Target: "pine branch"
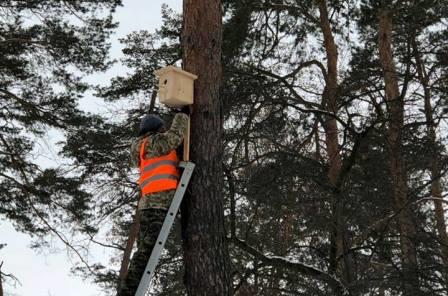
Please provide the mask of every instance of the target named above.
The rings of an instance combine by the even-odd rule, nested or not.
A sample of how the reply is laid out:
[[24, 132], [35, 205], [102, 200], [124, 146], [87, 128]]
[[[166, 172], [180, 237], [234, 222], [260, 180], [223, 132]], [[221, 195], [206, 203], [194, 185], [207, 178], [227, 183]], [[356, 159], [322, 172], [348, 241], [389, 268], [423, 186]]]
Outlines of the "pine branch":
[[28, 101], [11, 92], [6, 89], [0, 89], [0, 92], [4, 94], [10, 98], [14, 100], [22, 106], [26, 113], [27, 109], [28, 110], [35, 114], [32, 114], [41, 118], [45, 118], [49, 120], [55, 127], [61, 128], [65, 128], [65, 126], [59, 122], [60, 120], [59, 118], [55, 116], [53, 112], [50, 112], [43, 109], [39, 107], [39, 105], [31, 103]]
[[2, 268], [4, 263], [3, 261], [1, 262], [0, 263], [0, 296], [4, 296], [3, 285], [3, 279], [6, 277], [11, 279], [15, 282], [21, 284], [18, 278], [12, 274], [8, 273], [6, 273], [2, 272]]
[[[95, 271], [91, 269], [90, 265], [88, 263], [75, 247], [68, 241], [63, 234], [62, 234], [51, 225], [43, 215], [36, 207], [28, 194], [23, 195], [28, 201], [28, 205], [33, 211], [37, 217], [48, 229], [52, 233], [65, 245], [74, 252], [79, 259], [93, 275], [96, 275]], [[20, 176], [24, 182], [21, 186], [23, 191], [29, 193], [29, 188], [33, 187], [23, 167], [24, 161], [18, 157], [19, 156], [15, 154], [11, 156], [11, 161], [15, 164], [19, 171]], [[5, 146], [10, 151], [15, 151], [9, 145], [2, 135], [0, 133], [0, 140]]]
[[274, 266], [280, 268], [291, 270], [313, 278], [322, 280], [333, 287], [336, 287], [343, 291], [343, 295], [350, 295], [347, 289], [335, 276], [324, 271], [301, 262], [293, 262], [283, 257], [265, 255], [259, 251], [249, 245], [244, 241], [240, 240], [234, 236], [231, 240], [236, 246], [245, 251], [253, 256], [258, 260], [268, 265]]
[[35, 40], [20, 38], [12, 38], [8, 39], [0, 40], [0, 44], [14, 43], [27, 44], [33, 44], [44, 45], [48, 45], [48, 43], [44, 41], [39, 40]]

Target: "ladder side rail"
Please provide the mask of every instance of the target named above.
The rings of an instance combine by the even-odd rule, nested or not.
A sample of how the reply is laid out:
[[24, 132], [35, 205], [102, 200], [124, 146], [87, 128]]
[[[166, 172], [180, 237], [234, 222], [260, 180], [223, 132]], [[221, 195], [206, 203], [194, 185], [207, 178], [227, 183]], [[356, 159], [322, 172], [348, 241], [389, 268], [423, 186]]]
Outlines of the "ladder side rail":
[[170, 231], [175, 220], [175, 218], [187, 188], [193, 172], [195, 164], [191, 162], [181, 162], [178, 166], [185, 167], [169, 209], [166, 216], [160, 232], [145, 269], [137, 290], [135, 296], [144, 296], [149, 287], [151, 281], [154, 275], [154, 272], [157, 265]]

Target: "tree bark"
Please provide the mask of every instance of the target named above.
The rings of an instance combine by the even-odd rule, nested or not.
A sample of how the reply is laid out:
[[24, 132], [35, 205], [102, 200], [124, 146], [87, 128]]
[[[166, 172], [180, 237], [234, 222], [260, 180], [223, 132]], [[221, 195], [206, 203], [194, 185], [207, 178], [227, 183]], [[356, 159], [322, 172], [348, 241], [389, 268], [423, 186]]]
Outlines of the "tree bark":
[[199, 76], [195, 84], [195, 94], [194, 111], [191, 117], [191, 159], [197, 164], [191, 183], [191, 195], [185, 199], [182, 209], [183, 246], [184, 250], [185, 275], [184, 279], [188, 295], [197, 296], [232, 295], [229, 258], [225, 234], [224, 223], [223, 196], [223, 168], [222, 164], [223, 146], [223, 123], [221, 111], [220, 91], [222, 75], [221, 55], [222, 33], [222, 16], [220, 0], [184, 0], [183, 4], [184, 14], [182, 40], [184, 69]]
[[3, 275], [2, 270], [1, 270], [3, 265], [3, 261], [1, 262], [0, 263], [0, 296], [4, 296], [3, 283]]
[[0, 268], [0, 296], [3, 296], [4, 294], [3, 289], [3, 285], [2, 281], [3, 281], [1, 270]]
[[[333, 201], [333, 223], [330, 238], [331, 245], [330, 260], [330, 271], [339, 273], [347, 286], [351, 286], [351, 284], [354, 280], [354, 273], [352, 264], [351, 255], [347, 254], [348, 249], [347, 242], [347, 231], [344, 219], [344, 207], [341, 195], [335, 191]], [[332, 31], [328, 13], [327, 4], [326, 0], [319, 0], [318, 3], [320, 18], [320, 26], [323, 34], [327, 60], [327, 72], [326, 83], [322, 97], [324, 109], [330, 113], [337, 114], [338, 109], [337, 105], [338, 101], [338, 51]], [[329, 161], [328, 177], [332, 186], [336, 187], [341, 170], [342, 165], [342, 161], [340, 153], [337, 122], [335, 118], [327, 116], [324, 121], [323, 125], [325, 132], [326, 150]]]
[[[436, 134], [436, 125], [433, 116], [433, 110], [431, 104], [431, 89], [429, 83], [429, 78], [424, 66], [418, 45], [414, 34], [411, 41], [414, 55], [416, 62], [417, 76], [424, 90], [424, 106], [426, 121], [427, 134], [431, 155], [428, 160], [428, 169], [430, 170], [432, 182], [431, 185], [431, 195], [435, 198], [434, 201], [436, 226], [441, 246], [441, 251], [444, 268], [448, 268], [448, 237], [443, 205], [442, 186], [440, 180], [440, 173], [441, 173], [438, 160], [438, 156], [436, 148], [437, 139]], [[445, 271], [445, 277], [448, 285], [448, 275]]]
[[133, 221], [131, 225], [129, 234], [123, 254], [123, 256], [119, 273], [119, 277], [118, 290], [123, 285], [128, 273], [128, 270], [131, 256], [134, 243], [138, 235], [140, 225], [140, 221], [138, 212], [138, 208], [136, 208], [136, 210]]
[[392, 194], [396, 209], [399, 213], [398, 218], [400, 237], [401, 256], [403, 283], [403, 287], [405, 295], [415, 295], [419, 293], [419, 287], [418, 269], [416, 248], [414, 244], [416, 237], [416, 228], [412, 212], [409, 206], [408, 196], [407, 177], [403, 155], [402, 142], [402, 132], [404, 121], [404, 101], [399, 92], [398, 79], [393, 59], [392, 46], [392, 12], [386, 9], [381, 9], [379, 16], [379, 30], [378, 41], [380, 61], [382, 67], [385, 86], [385, 92], [389, 113], [389, 125], [387, 135], [389, 159], [389, 166], [393, 190]]

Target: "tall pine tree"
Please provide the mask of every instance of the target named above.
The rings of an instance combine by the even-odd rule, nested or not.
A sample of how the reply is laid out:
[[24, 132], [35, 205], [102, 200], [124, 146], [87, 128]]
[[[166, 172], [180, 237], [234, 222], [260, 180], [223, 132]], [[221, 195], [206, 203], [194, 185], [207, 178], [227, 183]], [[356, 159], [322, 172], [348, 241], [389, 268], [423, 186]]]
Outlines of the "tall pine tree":
[[45, 245], [45, 235], [50, 234], [61, 240], [84, 261], [83, 256], [71, 243], [70, 236], [65, 236], [64, 232], [93, 234], [96, 230], [89, 225], [91, 196], [86, 190], [83, 176], [75, 171], [46, 164], [48, 155], [41, 156], [39, 145], [48, 132], [53, 130], [52, 135], [59, 133], [69, 135], [77, 128], [81, 126], [89, 128], [100, 120], [83, 113], [78, 107], [78, 101], [90, 86], [81, 79], [88, 74], [107, 69], [110, 63], [108, 59], [108, 38], [117, 25], [111, 19], [116, 7], [121, 4], [121, 0], [109, 0], [97, 2], [87, 1], [13, 1], [7, 0], [0, 3], [0, 197], [0, 217], [12, 223], [17, 230], [29, 234], [36, 239], [34, 246]]

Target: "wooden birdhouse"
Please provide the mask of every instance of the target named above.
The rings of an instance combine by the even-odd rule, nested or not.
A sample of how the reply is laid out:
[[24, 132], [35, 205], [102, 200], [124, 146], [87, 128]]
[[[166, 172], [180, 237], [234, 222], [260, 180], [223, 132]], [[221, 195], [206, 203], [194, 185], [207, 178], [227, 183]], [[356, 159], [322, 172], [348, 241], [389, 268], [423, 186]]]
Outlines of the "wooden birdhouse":
[[173, 66], [167, 66], [155, 72], [155, 73], [159, 78], [159, 98], [160, 102], [170, 107], [174, 107], [175, 108], [193, 104], [194, 82], [197, 78], [197, 76], [181, 69]]

